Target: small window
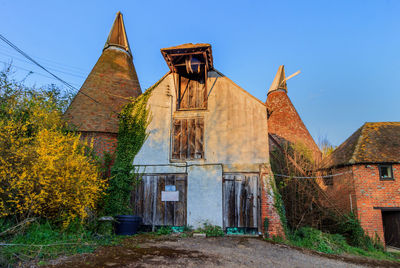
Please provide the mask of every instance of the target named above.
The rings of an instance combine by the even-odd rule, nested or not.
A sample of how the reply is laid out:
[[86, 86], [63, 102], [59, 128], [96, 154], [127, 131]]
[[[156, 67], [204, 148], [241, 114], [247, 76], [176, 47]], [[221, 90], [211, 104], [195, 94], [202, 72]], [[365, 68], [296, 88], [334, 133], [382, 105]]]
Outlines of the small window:
[[172, 159], [176, 160], [197, 159], [203, 159], [204, 157], [203, 139], [204, 135], [204, 122], [203, 118], [193, 118], [189, 119], [174, 119], [172, 154]]
[[380, 180], [394, 180], [392, 168], [392, 165], [380, 165], [378, 166], [379, 170]]

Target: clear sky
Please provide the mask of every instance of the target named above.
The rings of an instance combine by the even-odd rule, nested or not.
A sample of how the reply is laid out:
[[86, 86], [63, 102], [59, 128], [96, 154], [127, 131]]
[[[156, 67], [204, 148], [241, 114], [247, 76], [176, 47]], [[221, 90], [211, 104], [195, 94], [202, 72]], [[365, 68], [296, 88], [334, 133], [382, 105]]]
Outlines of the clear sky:
[[[148, 88], [169, 70], [160, 53], [160, 48], [186, 43], [210, 43], [213, 47], [214, 67], [261, 100], [265, 101], [268, 89], [279, 66], [284, 63], [287, 76], [301, 69], [301, 74], [288, 81], [288, 94], [312, 135], [317, 140], [326, 136], [331, 143], [338, 145], [365, 122], [384, 121], [400, 121], [400, 0], [290, 1], [207, 1], [145, 1], [82, 1], [36, 1], [0, 0], [1, 19], [0, 33], [42, 64], [67, 81], [79, 88], [99, 57], [111, 27], [117, 11], [121, 11], [124, 16], [125, 25], [142, 89]], [[0, 43], [0, 64], [12, 60], [15, 67], [15, 78], [21, 80], [30, 71], [35, 72], [25, 79], [27, 84], [39, 85], [58, 82], [46, 77], [46, 73], [29, 63], [4, 43]]]

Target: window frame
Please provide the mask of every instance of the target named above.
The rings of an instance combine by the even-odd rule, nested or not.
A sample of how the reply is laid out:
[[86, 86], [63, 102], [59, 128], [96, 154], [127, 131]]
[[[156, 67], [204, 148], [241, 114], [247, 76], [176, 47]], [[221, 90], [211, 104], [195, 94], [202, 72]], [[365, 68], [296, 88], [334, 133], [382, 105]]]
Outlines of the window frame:
[[[205, 159], [205, 146], [204, 139], [205, 135], [204, 118], [203, 116], [190, 116], [186, 117], [179, 117], [173, 118], [172, 122], [171, 141], [171, 147], [170, 162], [181, 162], [201, 160], [204, 161]], [[176, 145], [176, 139], [175, 137], [177, 133], [175, 131], [177, 125], [179, 125], [181, 130], [179, 133], [179, 158], [174, 155], [178, 154], [178, 151], [175, 151]], [[182, 157], [182, 146], [186, 146], [186, 157]], [[191, 124], [193, 128], [190, 131], [189, 124]], [[185, 131], [182, 127], [183, 123], [185, 126]], [[187, 135], [184, 139], [182, 136], [183, 134]], [[199, 153], [202, 157], [196, 157]], [[195, 144], [191, 143], [194, 138]], [[193, 153], [194, 157], [190, 157]], [[182, 141], [187, 141], [183, 144]], [[194, 151], [190, 150], [194, 148]], [[179, 119], [179, 124], [177, 123]], [[190, 152], [190, 155], [187, 154]], [[182, 121], [186, 121], [185, 123]]]
[[[380, 164], [378, 165], [379, 177], [380, 181], [394, 181], [395, 179], [394, 177], [392, 164]], [[382, 169], [382, 167], [386, 167], [390, 169], [391, 175], [391, 177], [382, 177], [381, 167]]]

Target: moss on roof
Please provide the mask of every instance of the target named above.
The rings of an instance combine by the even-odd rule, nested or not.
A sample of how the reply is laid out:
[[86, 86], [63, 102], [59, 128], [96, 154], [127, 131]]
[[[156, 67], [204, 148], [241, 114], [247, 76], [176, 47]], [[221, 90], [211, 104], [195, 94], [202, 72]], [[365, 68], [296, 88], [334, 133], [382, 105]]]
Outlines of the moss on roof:
[[400, 122], [376, 122], [372, 123], [366, 123], [354, 133], [322, 162], [324, 168], [361, 163], [400, 163]]

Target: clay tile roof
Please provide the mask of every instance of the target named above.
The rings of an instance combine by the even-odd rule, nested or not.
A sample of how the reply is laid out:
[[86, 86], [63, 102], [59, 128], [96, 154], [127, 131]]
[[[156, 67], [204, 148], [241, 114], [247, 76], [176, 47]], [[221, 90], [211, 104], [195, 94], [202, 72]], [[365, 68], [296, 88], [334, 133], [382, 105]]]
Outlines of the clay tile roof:
[[[119, 45], [110, 43], [110, 36], [107, 41], [106, 46], [96, 64], [86, 79], [80, 90], [74, 98], [64, 115], [65, 120], [71, 125], [75, 126], [78, 131], [118, 133], [118, 114], [121, 110], [123, 105], [128, 102], [130, 98], [134, 98], [141, 94], [141, 89], [131, 55]], [[126, 40], [125, 31], [119, 31], [118, 34], [124, 36], [116, 36], [116, 40]], [[119, 12], [116, 19], [123, 23]], [[115, 29], [115, 21], [111, 33]]]
[[174, 64], [176, 64], [176, 61], [181, 59], [183, 56], [191, 54], [194, 55], [200, 55], [204, 61], [207, 65], [208, 70], [213, 69], [213, 62], [212, 49], [210, 44], [203, 43], [194, 44], [190, 43], [180, 45], [166, 48], [161, 48], [161, 52], [169, 67], [171, 71], [177, 70], [174, 68]]
[[200, 48], [206, 48], [211, 47], [211, 45], [207, 43], [199, 43], [195, 44], [191, 43], [185, 43], [187, 44], [183, 44], [176, 46], [174, 46], [166, 48], [162, 48], [161, 51], [171, 50], [182, 49]]
[[373, 123], [366, 123], [354, 133], [322, 162], [324, 168], [361, 163], [400, 163], [400, 122], [377, 122]]

